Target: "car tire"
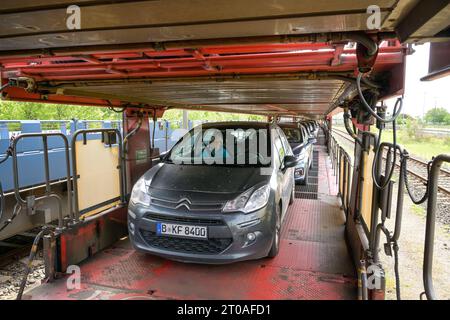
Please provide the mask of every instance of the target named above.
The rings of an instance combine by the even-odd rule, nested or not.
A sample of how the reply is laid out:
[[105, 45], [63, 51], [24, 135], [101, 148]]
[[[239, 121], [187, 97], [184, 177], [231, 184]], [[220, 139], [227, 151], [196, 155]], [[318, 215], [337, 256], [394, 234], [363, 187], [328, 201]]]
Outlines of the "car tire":
[[280, 242], [281, 234], [281, 210], [280, 205], [277, 205], [275, 214], [276, 214], [275, 232], [272, 243], [272, 246], [268, 254], [268, 258], [273, 258], [277, 256], [279, 251]]
[[309, 173], [309, 168], [307, 168], [305, 173], [305, 177], [303, 181], [300, 183], [303, 185], [307, 185]]

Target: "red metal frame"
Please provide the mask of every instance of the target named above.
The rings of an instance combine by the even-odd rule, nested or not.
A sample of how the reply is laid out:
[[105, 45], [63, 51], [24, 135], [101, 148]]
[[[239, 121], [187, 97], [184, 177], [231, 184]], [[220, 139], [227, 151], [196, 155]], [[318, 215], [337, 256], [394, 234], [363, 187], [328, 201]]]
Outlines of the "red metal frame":
[[[113, 51], [84, 54], [43, 55], [26, 57], [0, 57], [2, 82], [15, 77], [31, 77], [37, 82], [64, 82], [150, 78], [167, 78], [251, 74], [266, 74], [312, 72], [345, 72], [353, 75], [358, 66], [357, 54], [356, 50], [343, 44], [315, 43], [297, 43], [230, 46], [214, 46], [198, 48], [171, 49], [160, 51], [148, 48], [135, 49], [124, 51]], [[100, 99], [49, 94], [43, 95], [28, 93], [21, 89], [9, 88], [5, 90], [9, 99], [23, 101], [44, 101], [58, 103], [71, 103], [91, 105], [111, 105], [108, 101]], [[404, 49], [397, 41], [381, 43], [374, 69], [374, 73], [384, 71], [403, 63], [404, 59]], [[112, 105], [119, 105], [121, 101], [112, 101]]]

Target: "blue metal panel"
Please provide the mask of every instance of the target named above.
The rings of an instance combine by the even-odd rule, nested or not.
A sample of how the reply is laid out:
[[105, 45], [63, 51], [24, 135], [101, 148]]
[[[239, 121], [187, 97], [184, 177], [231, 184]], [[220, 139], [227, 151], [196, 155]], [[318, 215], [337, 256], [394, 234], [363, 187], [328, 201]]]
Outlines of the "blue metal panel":
[[[30, 138], [22, 140], [17, 143], [17, 151], [18, 153], [31, 151], [42, 150], [43, 147], [42, 138], [37, 137], [35, 138]], [[40, 121], [30, 120], [32, 121], [21, 121], [21, 133], [41, 133], [41, 125]]]
[[[45, 180], [43, 152], [36, 151], [31, 153], [24, 153], [18, 154], [19, 184], [20, 188], [23, 188], [36, 185], [43, 184]], [[65, 153], [63, 149], [57, 150], [49, 150], [50, 180], [55, 180], [64, 179], [66, 176], [65, 157]], [[12, 191], [14, 187], [12, 171], [12, 159], [10, 158], [0, 166], [0, 175], [3, 187], [5, 192]]]
[[[43, 150], [42, 138], [38, 137], [24, 139], [18, 142], [17, 146], [19, 173], [19, 182], [20, 188], [24, 188], [45, 183], [44, 175]], [[94, 123], [100, 123], [102, 128], [118, 128], [122, 133], [122, 125], [121, 121], [88, 121], [84, 120], [58, 121], [0, 121], [0, 156], [2, 159], [10, 143], [8, 123], [21, 123], [21, 133], [37, 133], [42, 132], [43, 123], [58, 123], [60, 132], [67, 134], [70, 146], [71, 137], [76, 130], [83, 129], [87, 129]], [[48, 141], [50, 169], [50, 176], [51, 180], [65, 179], [66, 176], [64, 143], [60, 137], [49, 137]], [[162, 152], [169, 150], [176, 142], [171, 140], [171, 136], [175, 129], [182, 127], [181, 121], [169, 122], [165, 120], [161, 120], [156, 123], [155, 134], [155, 146]], [[12, 159], [9, 159], [0, 166], [0, 180], [3, 184], [4, 192], [13, 191]], [[101, 139], [101, 134], [88, 134], [87, 140]], [[153, 122], [150, 122], [150, 135], [153, 131]], [[77, 138], [81, 141], [84, 137], [80, 136]], [[191, 120], [188, 127], [192, 127], [192, 122]], [[68, 131], [67, 123], [71, 123]]]
[[[155, 133], [155, 138], [154, 140], [155, 148], [159, 148], [159, 152], [163, 152], [167, 151], [167, 133], [168, 135], [167, 126], [167, 122], [164, 120], [160, 120], [156, 122]], [[150, 120], [150, 139], [152, 138], [154, 122]]]
[[7, 149], [9, 145], [9, 132], [8, 128], [7, 123], [3, 122], [0, 122], [0, 159], [3, 159], [3, 156], [5, 156], [5, 152]]

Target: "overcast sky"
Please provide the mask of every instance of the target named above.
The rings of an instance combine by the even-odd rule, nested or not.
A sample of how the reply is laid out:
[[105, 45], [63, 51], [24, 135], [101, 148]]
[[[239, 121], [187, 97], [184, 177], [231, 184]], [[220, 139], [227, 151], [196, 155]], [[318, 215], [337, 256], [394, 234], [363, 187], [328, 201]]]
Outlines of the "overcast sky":
[[[405, 95], [403, 107], [403, 113], [404, 113], [414, 116], [423, 116], [429, 109], [436, 107], [441, 107], [446, 108], [450, 113], [450, 76], [445, 77], [437, 80], [425, 82], [419, 80], [428, 73], [429, 49], [429, 44], [423, 44], [425, 45], [414, 46], [415, 54], [407, 56], [406, 65], [406, 82]], [[387, 103], [391, 106], [391, 101]]]

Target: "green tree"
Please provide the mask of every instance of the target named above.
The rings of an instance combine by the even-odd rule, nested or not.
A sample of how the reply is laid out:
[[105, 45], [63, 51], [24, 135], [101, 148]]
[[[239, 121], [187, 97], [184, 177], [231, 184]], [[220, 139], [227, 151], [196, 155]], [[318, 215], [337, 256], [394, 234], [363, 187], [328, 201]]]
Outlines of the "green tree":
[[[44, 103], [5, 101], [0, 101], [0, 120], [70, 120], [74, 118], [81, 120], [121, 120], [121, 114], [112, 111], [106, 108], [98, 107], [71, 105], [67, 105]], [[262, 116], [230, 113], [201, 111], [189, 111], [189, 120], [225, 121], [242, 120], [264, 121], [266, 118]], [[165, 112], [163, 118], [169, 121], [182, 120], [182, 110], [176, 109], [172, 109]]]
[[429, 123], [436, 124], [449, 124], [450, 122], [446, 122], [448, 121], [450, 115], [448, 111], [444, 108], [433, 108], [427, 112], [425, 116], [425, 120]]
[[449, 112], [445, 118], [444, 122], [446, 123], [444, 124], [449, 124], [450, 126], [450, 114]]
[[406, 137], [405, 139], [409, 141], [413, 140], [420, 141], [423, 139], [422, 131], [423, 127], [423, 124], [419, 121], [413, 118], [410, 118], [405, 120], [405, 125]]

